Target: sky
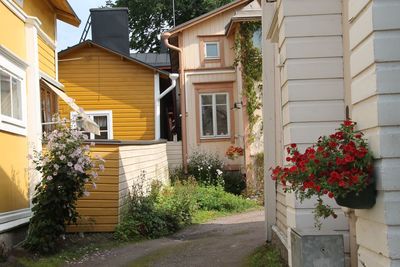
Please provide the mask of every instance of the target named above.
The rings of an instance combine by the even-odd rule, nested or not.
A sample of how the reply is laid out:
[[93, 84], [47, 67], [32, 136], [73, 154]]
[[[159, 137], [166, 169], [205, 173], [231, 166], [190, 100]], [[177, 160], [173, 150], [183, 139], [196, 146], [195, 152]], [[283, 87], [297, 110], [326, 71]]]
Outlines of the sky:
[[[90, 13], [89, 8], [95, 8], [106, 5], [106, 0], [70, 0], [68, 1], [80, 19], [81, 23], [79, 28], [73, 26], [60, 21], [58, 21], [58, 40], [57, 50], [59, 51], [76, 44], [79, 42], [81, 36], [89, 15]], [[90, 39], [90, 30], [87, 38]]]

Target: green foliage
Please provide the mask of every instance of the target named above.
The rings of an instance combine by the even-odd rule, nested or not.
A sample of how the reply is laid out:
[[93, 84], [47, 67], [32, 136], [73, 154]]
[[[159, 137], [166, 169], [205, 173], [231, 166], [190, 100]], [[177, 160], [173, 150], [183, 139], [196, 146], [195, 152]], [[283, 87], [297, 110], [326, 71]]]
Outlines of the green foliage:
[[[107, 5], [111, 7], [129, 7], [129, 25], [131, 33], [130, 45], [132, 49], [136, 50], [139, 52], [159, 52], [161, 43], [159, 37], [161, 33], [169, 29], [173, 26], [173, 15], [172, 0], [115, 0], [114, 3], [108, 0]], [[232, 1], [233, 0], [175, 0], [175, 6], [176, 26], [219, 7]]]
[[145, 192], [141, 186], [134, 186], [132, 192], [128, 197], [126, 204], [126, 209], [124, 213], [123, 219], [115, 231], [115, 237], [120, 240], [135, 240], [145, 238], [156, 238], [170, 234], [191, 223], [191, 217], [196, 205], [195, 201], [192, 197], [195, 187], [189, 182], [184, 184], [178, 184], [174, 187], [163, 189], [162, 191], [159, 185], [153, 184], [150, 194], [146, 195]]
[[240, 28], [235, 37], [235, 44], [234, 48], [235, 52], [235, 64], [237, 67], [240, 63], [242, 69], [243, 89], [244, 87], [243, 93], [247, 100], [246, 109], [249, 119], [249, 125], [250, 133], [252, 133], [254, 126], [260, 118], [260, 117], [254, 113], [263, 106], [262, 105], [259, 95], [257, 91], [262, 92], [262, 86], [258, 84], [262, 79], [262, 54], [260, 49], [254, 46], [253, 39], [254, 35], [261, 27], [261, 22], [244, 22], [240, 24]]
[[189, 157], [188, 168], [188, 175], [194, 177], [199, 184], [204, 185], [223, 185], [222, 169], [223, 171], [223, 162], [219, 159], [217, 155], [210, 154], [205, 152], [195, 152]]
[[256, 206], [255, 202], [247, 200], [240, 196], [236, 196], [223, 190], [225, 189], [221, 186], [207, 186], [205, 187], [198, 187], [196, 194], [196, 200], [198, 204], [200, 210], [214, 210], [218, 211], [239, 212]]
[[236, 195], [240, 195], [246, 188], [246, 183], [245, 179], [243, 175], [240, 171], [225, 171], [223, 174], [224, 185], [224, 189], [225, 191]]
[[[60, 123], [52, 133], [44, 136], [44, 141], [47, 145], [42, 153], [36, 152], [36, 156], [33, 160], [36, 170], [40, 172], [43, 178], [35, 187], [35, 194], [32, 200], [33, 206], [32, 210], [33, 214], [30, 223], [27, 237], [24, 243], [25, 248], [45, 254], [54, 252], [57, 250], [61, 235], [65, 233], [66, 224], [76, 223], [79, 216], [76, 210], [76, 201], [86, 193], [84, 185], [98, 176], [94, 170], [97, 165], [90, 159], [89, 150], [89, 146], [84, 146], [85, 136], [79, 131], [71, 128], [64, 123]], [[99, 165], [100, 170], [104, 168], [104, 165]]]
[[278, 250], [273, 247], [268, 245], [264, 245], [256, 250], [247, 260], [246, 264], [243, 266], [254, 267], [282, 267], [286, 266], [280, 256]]
[[[205, 218], [212, 218], [212, 215], [203, 211], [210, 211], [216, 214], [221, 214], [224, 212], [239, 212], [256, 206], [256, 203], [238, 196], [225, 192], [222, 186], [200, 186], [193, 180], [190, 179], [185, 182], [178, 182], [172, 187], [168, 187], [161, 190], [159, 186], [154, 186], [147, 196], [141, 188], [135, 187], [132, 192], [127, 201], [122, 221], [117, 227], [115, 234], [116, 239], [127, 241], [148, 238], [156, 238], [173, 233], [186, 226], [192, 223], [194, 217], [196, 222]], [[201, 212], [201, 216], [197, 215]]]

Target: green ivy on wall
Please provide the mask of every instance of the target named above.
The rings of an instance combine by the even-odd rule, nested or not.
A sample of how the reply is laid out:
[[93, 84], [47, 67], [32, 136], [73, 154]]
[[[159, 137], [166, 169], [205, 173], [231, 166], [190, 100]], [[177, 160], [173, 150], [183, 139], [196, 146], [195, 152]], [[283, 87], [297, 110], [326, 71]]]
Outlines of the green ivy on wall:
[[262, 103], [260, 98], [260, 94], [262, 91], [262, 84], [260, 83], [262, 79], [262, 54], [260, 49], [254, 46], [253, 38], [255, 33], [261, 29], [261, 22], [242, 22], [240, 25], [235, 37], [235, 44], [234, 48], [235, 52], [235, 66], [241, 66], [242, 71], [243, 89], [243, 94], [247, 100], [246, 110], [248, 115], [249, 121], [250, 142], [252, 142], [254, 138], [253, 130], [256, 123], [260, 120], [260, 116], [256, 114], [256, 111], [262, 107]]

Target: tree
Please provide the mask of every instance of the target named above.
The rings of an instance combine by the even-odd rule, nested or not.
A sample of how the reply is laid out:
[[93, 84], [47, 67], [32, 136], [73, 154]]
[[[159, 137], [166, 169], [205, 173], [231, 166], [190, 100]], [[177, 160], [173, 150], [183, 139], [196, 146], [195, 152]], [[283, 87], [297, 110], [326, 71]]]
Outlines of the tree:
[[[107, 1], [107, 6], [112, 7], [129, 7], [129, 26], [131, 31], [130, 42], [130, 47], [139, 52], [159, 52], [161, 43], [160, 37], [161, 33], [169, 29], [173, 26], [173, 21], [172, 0], [115, 0], [115, 2]], [[208, 12], [232, 1], [233, 0], [175, 0], [175, 11], [176, 25], [178, 25]]]

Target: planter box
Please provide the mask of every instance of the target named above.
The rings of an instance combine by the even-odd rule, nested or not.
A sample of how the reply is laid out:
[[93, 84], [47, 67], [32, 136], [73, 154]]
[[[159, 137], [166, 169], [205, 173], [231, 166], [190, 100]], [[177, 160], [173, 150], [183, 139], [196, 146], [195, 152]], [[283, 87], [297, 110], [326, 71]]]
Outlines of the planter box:
[[377, 193], [375, 187], [375, 182], [374, 182], [369, 185], [362, 191], [357, 193], [358, 192], [352, 192], [348, 193], [345, 197], [339, 197], [335, 198], [337, 204], [344, 207], [355, 209], [369, 209], [373, 207], [375, 205], [376, 201], [376, 197]]

